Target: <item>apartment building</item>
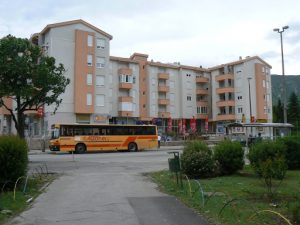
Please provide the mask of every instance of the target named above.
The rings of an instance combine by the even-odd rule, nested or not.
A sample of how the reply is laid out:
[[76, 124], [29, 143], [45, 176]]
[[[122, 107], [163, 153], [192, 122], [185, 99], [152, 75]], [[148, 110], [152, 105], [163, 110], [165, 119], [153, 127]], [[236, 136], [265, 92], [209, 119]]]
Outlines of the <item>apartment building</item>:
[[[202, 132], [224, 132], [224, 124], [231, 122], [247, 122], [253, 120], [268, 122], [272, 122], [272, 111], [270, 73], [271, 66], [257, 56], [242, 59], [210, 68], [194, 67], [177, 63], [163, 63], [149, 60], [147, 54], [135, 53], [127, 58], [110, 56], [110, 42], [113, 36], [82, 20], [75, 20], [66, 22], [47, 25], [43, 30], [31, 37], [32, 42], [42, 47], [45, 54], [55, 57], [57, 62], [64, 64], [66, 71], [65, 75], [71, 81], [62, 97], [63, 101], [54, 115], [54, 106], [44, 106], [44, 117], [38, 118], [35, 113], [27, 114], [28, 136], [38, 136], [47, 135], [52, 123], [84, 123], [157, 124], [161, 133], [171, 132], [184, 133], [193, 131]], [[0, 123], [0, 133], [15, 133], [6, 110], [0, 109], [0, 121], [10, 121], [5, 123]]]

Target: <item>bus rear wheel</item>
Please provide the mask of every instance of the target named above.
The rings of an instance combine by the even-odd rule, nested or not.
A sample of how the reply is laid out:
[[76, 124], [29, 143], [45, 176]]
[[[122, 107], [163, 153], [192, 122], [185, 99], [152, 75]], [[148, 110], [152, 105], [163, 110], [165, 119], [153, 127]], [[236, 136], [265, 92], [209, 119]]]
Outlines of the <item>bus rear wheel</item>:
[[80, 154], [87, 152], [86, 151], [86, 146], [83, 144], [77, 144], [75, 148], [75, 153]]
[[131, 142], [131, 143], [128, 144], [128, 151], [133, 152], [139, 151], [138, 150], [136, 143]]

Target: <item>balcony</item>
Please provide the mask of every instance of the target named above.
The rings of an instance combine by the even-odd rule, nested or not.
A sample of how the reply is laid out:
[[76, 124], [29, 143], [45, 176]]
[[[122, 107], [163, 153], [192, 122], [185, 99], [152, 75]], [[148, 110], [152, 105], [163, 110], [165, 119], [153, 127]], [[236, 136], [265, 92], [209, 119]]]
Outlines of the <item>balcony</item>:
[[202, 101], [197, 101], [196, 103], [197, 107], [202, 106], [208, 106], [208, 101], [206, 101], [200, 100]]
[[158, 79], [167, 80], [169, 79], [169, 74], [167, 73], [158, 73]]
[[222, 74], [215, 77], [216, 82], [217, 81], [221, 81], [231, 79], [233, 80], [234, 78], [234, 74]]
[[169, 99], [158, 99], [158, 104], [161, 105], [169, 105], [170, 101]]
[[133, 102], [133, 97], [129, 96], [120, 96], [119, 98], [119, 102]]
[[133, 85], [132, 83], [119, 83], [119, 89], [132, 89]]
[[171, 112], [158, 112], [158, 118], [169, 118], [171, 114], [169, 113]]
[[132, 117], [133, 116], [133, 112], [131, 111], [118, 111], [119, 116], [122, 117]]
[[235, 106], [235, 101], [233, 100], [229, 100], [227, 101], [219, 101], [216, 103], [217, 107], [222, 107], [231, 106]]
[[208, 114], [197, 114], [196, 117], [198, 119], [203, 119], [203, 120], [207, 118]]
[[217, 88], [216, 91], [217, 94], [227, 93], [231, 93], [229, 92], [234, 93], [234, 88], [232, 87], [223, 87], [221, 88]]
[[158, 92], [169, 92], [169, 86], [158, 86]]
[[216, 120], [222, 121], [231, 120], [235, 120], [236, 118], [235, 114], [219, 114], [218, 116], [217, 114]]
[[199, 95], [208, 95], [208, 90], [207, 89], [197, 88], [196, 90], [196, 94]]
[[132, 75], [132, 69], [128, 68], [121, 68], [118, 70], [118, 74], [120, 75], [124, 74], [125, 75]]
[[208, 83], [209, 81], [209, 79], [205, 77], [196, 77], [196, 83]]

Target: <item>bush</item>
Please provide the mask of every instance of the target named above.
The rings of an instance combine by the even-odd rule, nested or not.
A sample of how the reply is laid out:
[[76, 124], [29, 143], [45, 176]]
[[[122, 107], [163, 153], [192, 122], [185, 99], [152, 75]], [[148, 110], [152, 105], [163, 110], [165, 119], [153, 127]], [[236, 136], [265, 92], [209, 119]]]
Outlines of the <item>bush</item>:
[[27, 170], [28, 160], [28, 156], [27, 154], [28, 150], [27, 143], [22, 139], [16, 136], [0, 136], [0, 168], [1, 174], [0, 179], [0, 183], [5, 183], [6, 181], [10, 181], [15, 182], [20, 176], [24, 176], [26, 174]]
[[248, 157], [249, 157], [250, 163], [256, 174], [262, 177], [265, 169], [266, 169], [266, 164], [268, 164], [270, 168], [272, 175], [272, 177], [277, 179], [281, 179], [284, 177], [287, 167], [285, 157], [286, 151], [286, 147], [282, 142], [276, 141], [264, 141], [254, 145], [250, 150]]
[[274, 142], [270, 141], [264, 141], [254, 145], [250, 150], [249, 155], [249, 159], [252, 167], [257, 175], [263, 178], [265, 182], [267, 190], [268, 196], [272, 198], [274, 196], [275, 184], [274, 179], [279, 180], [279, 185], [286, 174], [287, 166], [285, 157], [286, 151], [286, 146], [282, 142], [278, 141]]
[[286, 157], [288, 168], [289, 169], [300, 169], [300, 137], [294, 136], [288, 136], [290, 137], [285, 137], [280, 140], [286, 145]]
[[234, 173], [243, 168], [244, 164], [244, 152], [240, 143], [238, 142], [233, 142], [229, 140], [225, 140], [215, 146], [214, 151], [214, 159], [218, 162], [221, 175], [230, 175]]
[[181, 165], [183, 173], [192, 178], [212, 177], [214, 173], [215, 164], [212, 156], [212, 152], [206, 144], [200, 141], [191, 141], [186, 144], [186, 145], [181, 156]]

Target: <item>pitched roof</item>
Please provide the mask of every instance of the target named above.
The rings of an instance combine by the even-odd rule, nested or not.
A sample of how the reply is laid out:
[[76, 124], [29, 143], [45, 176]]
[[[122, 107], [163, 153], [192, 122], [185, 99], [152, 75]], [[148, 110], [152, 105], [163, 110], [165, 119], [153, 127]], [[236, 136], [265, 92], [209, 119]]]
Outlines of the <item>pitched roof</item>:
[[92, 29], [97, 32], [98, 32], [107, 37], [111, 40], [113, 37], [113, 36], [103, 31], [87, 22], [81, 19], [77, 19], [79, 20], [75, 20], [63, 22], [51, 24], [49, 24], [39, 33], [42, 34], [46, 33], [49, 29], [59, 27], [71, 25], [80, 23]]
[[219, 65], [209, 68], [208, 69], [209, 71], [218, 69], [223, 67], [226, 66], [236, 65], [241, 64], [245, 62], [250, 61], [254, 59], [258, 59], [259, 60], [271, 68], [272, 68], [272, 66], [258, 56], [254, 56], [250, 57], [249, 56], [243, 59], [240, 59], [240, 60], [227, 63]]

